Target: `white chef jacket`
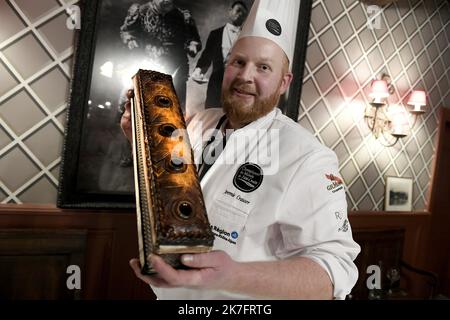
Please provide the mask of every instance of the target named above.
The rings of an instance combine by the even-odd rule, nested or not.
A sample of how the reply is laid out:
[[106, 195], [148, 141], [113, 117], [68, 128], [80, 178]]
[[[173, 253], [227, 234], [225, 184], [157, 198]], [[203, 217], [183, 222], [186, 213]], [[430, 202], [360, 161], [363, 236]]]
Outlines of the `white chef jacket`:
[[[271, 261], [298, 256], [310, 258], [326, 270], [334, 286], [334, 298], [343, 300], [357, 282], [358, 270], [353, 262], [360, 250], [359, 246], [353, 239], [347, 216], [347, 207], [344, 187], [338, 173], [338, 162], [335, 153], [321, 144], [305, 129], [281, 113], [276, 107], [272, 112], [230, 135], [226, 147], [201, 181], [202, 190], [210, 224], [215, 235], [214, 250], [225, 250], [234, 260], [243, 262], [260, 261]], [[210, 136], [201, 137], [207, 129], [215, 128], [223, 113], [221, 109], [209, 109], [195, 115], [188, 125], [188, 131], [194, 154], [197, 158], [202, 153], [205, 142]], [[162, 288], [152, 288], [159, 299], [251, 299], [251, 297], [223, 291], [179, 288], [172, 289]], [[236, 143], [253, 134], [255, 129], [265, 133], [276, 132], [277, 141], [251, 145], [246, 153], [242, 148], [243, 143]], [[274, 144], [279, 150], [279, 156], [272, 156], [279, 163], [265, 163], [257, 154], [273, 148]], [[224, 161], [245, 154], [239, 161]], [[246, 177], [251, 180], [248, 186], [245, 182]]]

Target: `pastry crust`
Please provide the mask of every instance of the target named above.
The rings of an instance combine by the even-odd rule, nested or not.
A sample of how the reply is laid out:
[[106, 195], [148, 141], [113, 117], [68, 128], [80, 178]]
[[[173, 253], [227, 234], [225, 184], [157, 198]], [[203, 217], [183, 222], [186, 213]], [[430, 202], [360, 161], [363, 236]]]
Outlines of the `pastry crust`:
[[207, 216], [203, 198], [183, 115], [173, 85], [171, 76], [148, 70], [140, 70], [133, 78], [135, 96], [132, 102], [132, 115], [133, 149], [136, 203], [140, 259], [143, 274], [151, 274], [155, 272], [146, 259], [151, 254], [159, 255], [175, 268], [183, 268], [179, 258], [181, 253], [198, 253], [211, 251], [214, 239]]

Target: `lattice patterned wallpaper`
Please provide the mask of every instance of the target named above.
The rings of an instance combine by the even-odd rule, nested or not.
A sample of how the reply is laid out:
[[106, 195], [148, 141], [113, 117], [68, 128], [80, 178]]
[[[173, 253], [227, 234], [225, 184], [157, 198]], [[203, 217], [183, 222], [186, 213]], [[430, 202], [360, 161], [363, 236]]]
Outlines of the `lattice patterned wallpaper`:
[[66, 115], [66, 103], [71, 71], [71, 60], [73, 53], [73, 32], [66, 27], [67, 15], [65, 11], [66, 5], [75, 3], [78, 1], [58, 0], [0, 0], [0, 158], [0, 200], [4, 203], [55, 203], [57, 190], [61, 149]]
[[[306, 69], [300, 111], [299, 122], [316, 134], [321, 141], [335, 151], [340, 161], [340, 172], [347, 186], [349, 208], [357, 210], [383, 210], [385, 176], [413, 177], [414, 181], [413, 193], [414, 209], [419, 210], [426, 207], [437, 128], [438, 110], [442, 105], [450, 106], [450, 50], [449, 46], [450, 32], [450, 9], [447, 1], [414, 1], [401, 0], [382, 9], [379, 27], [372, 30], [367, 24], [369, 15], [366, 6], [357, 1], [315, 0], [313, 6]], [[425, 89], [429, 95], [428, 111], [410, 134], [394, 147], [386, 148], [373, 138], [364, 122], [363, 116], [372, 79], [386, 71], [391, 77], [396, 92], [388, 99], [391, 104], [404, 105], [412, 89]]]
[[[385, 175], [410, 176], [414, 178], [415, 209], [425, 208], [437, 125], [437, 109], [444, 105], [450, 106], [450, 72], [448, 62], [450, 58], [450, 10], [447, 1], [400, 1], [383, 9], [380, 29], [371, 31], [366, 24], [368, 15], [365, 6], [358, 1], [342, 0], [318, 0], [313, 2], [313, 9], [303, 93], [300, 109], [299, 122], [316, 134], [319, 139], [336, 151], [341, 163], [341, 173], [349, 189], [348, 198], [350, 209], [382, 209]], [[56, 203], [56, 198], [62, 141], [65, 121], [67, 96], [73, 52], [73, 32], [66, 27], [66, 6], [78, 2], [75, 0], [0, 0], [0, 203]], [[362, 120], [363, 106], [367, 101], [367, 91], [372, 75], [376, 75], [381, 71], [389, 71], [397, 90], [391, 102], [404, 101], [412, 87], [424, 87], [429, 94], [429, 110], [410, 136], [395, 148], [384, 148], [370, 138]]]

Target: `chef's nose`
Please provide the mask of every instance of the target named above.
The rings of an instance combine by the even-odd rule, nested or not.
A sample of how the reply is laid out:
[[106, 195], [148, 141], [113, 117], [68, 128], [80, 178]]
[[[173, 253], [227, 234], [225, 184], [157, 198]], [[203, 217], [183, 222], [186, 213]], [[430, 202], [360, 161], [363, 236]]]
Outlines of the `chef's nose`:
[[240, 79], [246, 82], [253, 82], [254, 75], [255, 71], [255, 69], [253, 65], [249, 63], [246, 64], [246, 65], [241, 68], [239, 73], [238, 76]]

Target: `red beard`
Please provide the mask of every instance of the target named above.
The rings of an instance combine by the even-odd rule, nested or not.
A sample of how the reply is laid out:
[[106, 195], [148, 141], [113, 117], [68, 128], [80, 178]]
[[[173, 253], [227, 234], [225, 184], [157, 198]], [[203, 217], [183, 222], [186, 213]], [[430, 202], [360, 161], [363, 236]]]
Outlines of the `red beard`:
[[222, 90], [222, 107], [230, 122], [241, 127], [242, 127], [270, 113], [277, 105], [280, 97], [278, 93], [281, 82], [272, 95], [265, 99], [259, 99], [257, 92], [254, 96], [254, 102], [250, 104], [244, 102], [244, 101], [233, 95], [234, 88], [244, 92], [254, 94], [255, 90], [251, 86], [244, 84], [239, 84], [238, 80], [234, 80], [230, 87], [232, 89], [226, 89]]

